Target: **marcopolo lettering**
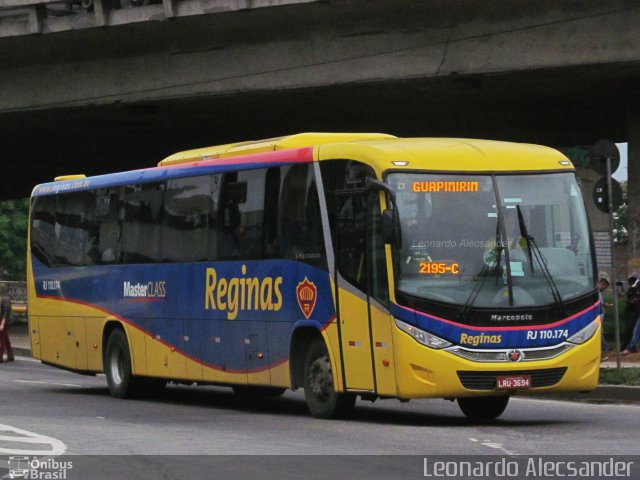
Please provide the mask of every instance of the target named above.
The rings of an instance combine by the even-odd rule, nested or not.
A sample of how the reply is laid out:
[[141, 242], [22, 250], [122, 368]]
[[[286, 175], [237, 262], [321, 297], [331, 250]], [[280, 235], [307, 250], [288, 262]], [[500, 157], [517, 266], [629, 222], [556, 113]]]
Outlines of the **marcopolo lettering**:
[[532, 321], [534, 317], [532, 314], [491, 314], [491, 321]]
[[204, 310], [218, 310], [227, 312], [227, 319], [233, 320], [237, 318], [239, 311], [281, 311], [283, 300], [281, 289], [283, 277], [246, 277], [247, 271], [246, 265], [242, 265], [241, 270], [242, 277], [220, 278], [215, 268], [206, 268], [205, 295]]

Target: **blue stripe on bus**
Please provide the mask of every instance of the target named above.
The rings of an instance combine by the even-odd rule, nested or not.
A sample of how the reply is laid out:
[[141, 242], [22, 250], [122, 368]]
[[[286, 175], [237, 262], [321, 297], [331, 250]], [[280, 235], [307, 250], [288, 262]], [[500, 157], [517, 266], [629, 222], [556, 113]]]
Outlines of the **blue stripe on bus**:
[[563, 342], [595, 320], [599, 313], [599, 304], [597, 303], [592, 306], [574, 315], [551, 324], [544, 325], [487, 327], [469, 326], [416, 311], [412, 309], [394, 304], [391, 309], [393, 315], [400, 320], [445, 339], [455, 344], [470, 348], [528, 348], [554, 346]]
[[[325, 328], [334, 320], [336, 315], [328, 272], [302, 263], [289, 260], [206, 262], [184, 264], [137, 264], [102, 266], [48, 268], [32, 256], [37, 296], [88, 305], [120, 319], [184, 353], [200, 363], [229, 372], [255, 371], [275, 366], [289, 360], [289, 337], [297, 324], [314, 324]], [[316, 288], [315, 302], [307, 319], [298, 299], [297, 286], [306, 280]], [[248, 364], [247, 351], [262, 352], [260, 367]], [[254, 305], [256, 292], [248, 287], [248, 278], [252, 284], [259, 283], [258, 306]], [[213, 273], [207, 268], [215, 270], [216, 288], [212, 288]], [[206, 298], [207, 282], [214, 297]], [[218, 290], [224, 278], [227, 292]], [[250, 310], [248, 293], [252, 294]], [[75, 308], [70, 304], [70, 315]]]
[[245, 164], [226, 164], [218, 165], [210, 163], [203, 165], [197, 165], [162, 167], [130, 171], [62, 181], [45, 183], [37, 186], [33, 189], [32, 197], [102, 188], [125, 185], [164, 181], [175, 178], [180, 178], [201, 175], [280, 166], [291, 164], [288, 160], [280, 162], [249, 162]]

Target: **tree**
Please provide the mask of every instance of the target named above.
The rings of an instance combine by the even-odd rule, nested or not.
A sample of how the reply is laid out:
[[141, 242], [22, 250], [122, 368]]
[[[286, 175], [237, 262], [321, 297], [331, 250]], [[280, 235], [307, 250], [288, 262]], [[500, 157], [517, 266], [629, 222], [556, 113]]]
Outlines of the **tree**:
[[627, 193], [627, 182], [621, 182], [621, 186], [623, 194], [623, 198], [622, 205], [618, 208], [614, 214], [614, 242], [621, 245], [626, 244], [628, 240], [628, 230]]
[[29, 199], [23, 199], [0, 202], [0, 278], [7, 280], [25, 280], [26, 272], [26, 252], [28, 219]]

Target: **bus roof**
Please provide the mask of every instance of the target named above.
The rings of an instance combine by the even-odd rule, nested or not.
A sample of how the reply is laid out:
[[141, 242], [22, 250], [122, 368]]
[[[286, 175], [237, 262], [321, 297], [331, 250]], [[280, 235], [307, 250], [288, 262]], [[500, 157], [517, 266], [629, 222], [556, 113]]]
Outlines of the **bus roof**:
[[126, 172], [121, 172], [85, 178], [79, 175], [58, 176], [55, 182], [39, 185], [34, 188], [33, 196], [123, 184], [164, 180], [168, 178], [203, 174], [215, 171], [227, 171], [303, 161], [341, 159], [355, 159], [370, 164], [378, 175], [391, 170], [420, 170], [446, 172], [519, 172], [532, 171], [573, 170], [573, 165], [563, 154], [551, 148], [537, 145], [485, 140], [446, 138], [398, 138], [388, 134], [372, 133], [304, 133], [263, 140], [222, 145], [180, 152], [170, 156], [159, 162], [158, 167]]
[[447, 138], [400, 138], [392, 140], [378, 140], [359, 143], [345, 143], [324, 145], [319, 148], [317, 159], [322, 160], [341, 158], [354, 158], [371, 164], [379, 175], [385, 171], [402, 169], [435, 171], [508, 172], [567, 170], [573, 171], [574, 167], [568, 158], [555, 149], [538, 145], [486, 140]]
[[435, 171], [475, 171], [572, 170], [573, 166], [563, 154], [551, 148], [537, 145], [487, 140], [448, 138], [399, 138], [388, 134], [370, 133], [304, 133], [257, 141], [229, 144], [179, 152], [159, 162], [159, 167], [206, 160], [238, 157], [250, 154], [315, 146], [314, 159], [323, 160], [340, 158], [361, 160], [370, 163], [378, 173], [393, 169], [423, 169]]
[[168, 157], [159, 162], [158, 166], [165, 166], [221, 158], [228, 158], [251, 154], [305, 147], [310, 147], [327, 144], [346, 142], [358, 142], [369, 140], [393, 139], [397, 137], [388, 134], [368, 133], [304, 133], [262, 140], [242, 142], [209, 147], [179, 152]]

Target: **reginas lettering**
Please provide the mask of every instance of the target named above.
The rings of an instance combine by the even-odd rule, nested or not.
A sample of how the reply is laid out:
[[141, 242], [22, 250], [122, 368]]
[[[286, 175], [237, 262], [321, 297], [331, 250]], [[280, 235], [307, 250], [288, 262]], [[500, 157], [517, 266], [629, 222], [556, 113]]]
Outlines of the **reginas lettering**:
[[476, 335], [469, 335], [465, 333], [462, 333], [460, 339], [460, 345], [468, 345], [477, 346], [481, 344], [500, 344], [502, 341], [502, 335], [487, 335], [483, 333]]
[[242, 265], [241, 269], [242, 277], [220, 278], [215, 268], [206, 268], [205, 295], [204, 310], [219, 310], [227, 312], [227, 319], [236, 320], [239, 311], [280, 311], [283, 304], [281, 288], [283, 277], [246, 277], [247, 271], [246, 265]]

